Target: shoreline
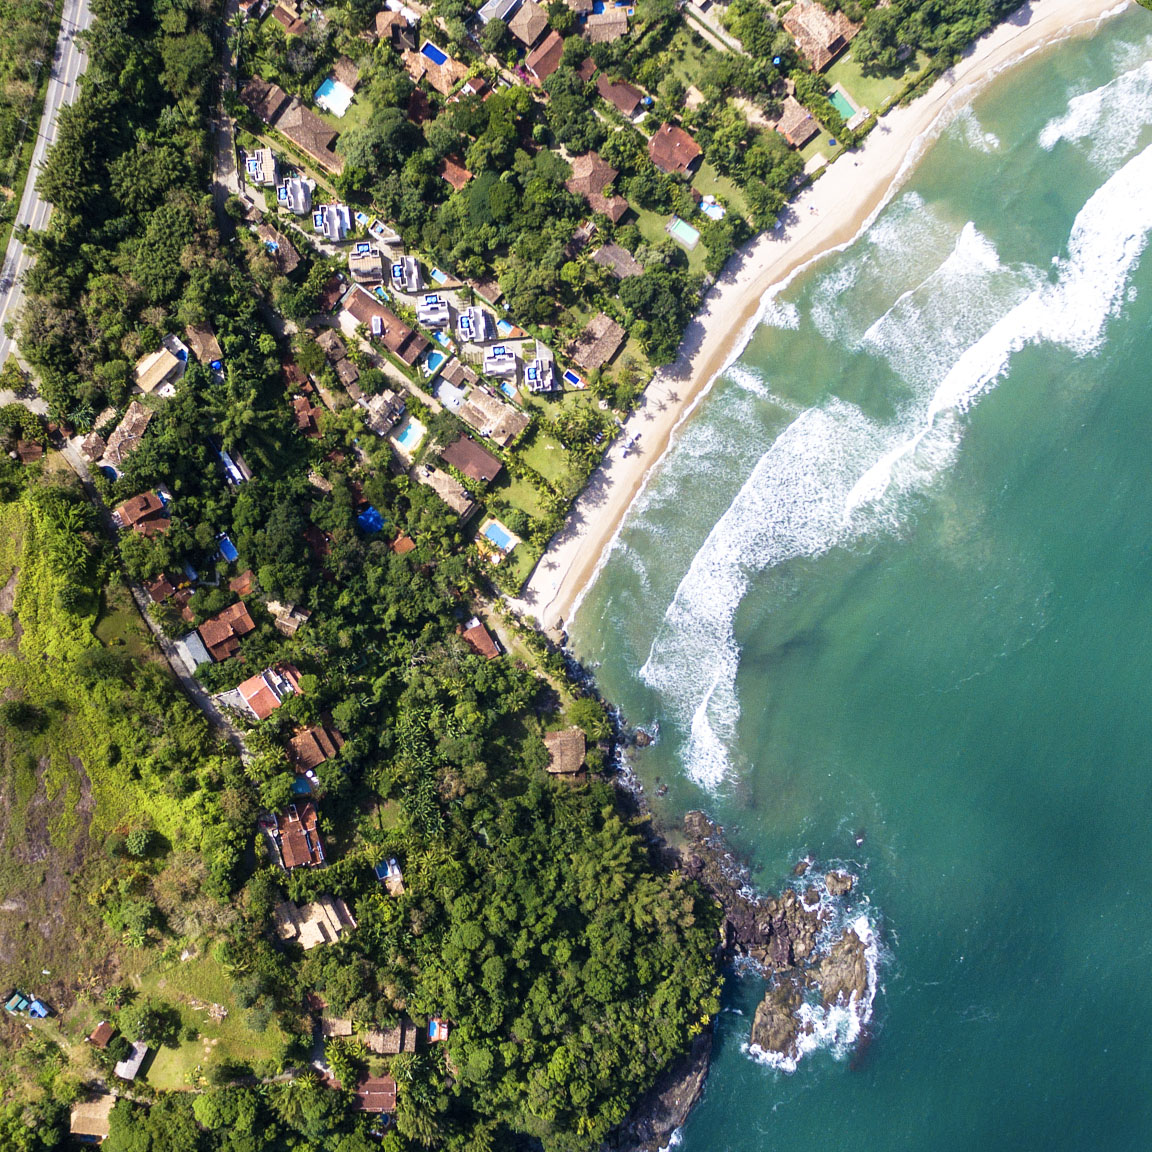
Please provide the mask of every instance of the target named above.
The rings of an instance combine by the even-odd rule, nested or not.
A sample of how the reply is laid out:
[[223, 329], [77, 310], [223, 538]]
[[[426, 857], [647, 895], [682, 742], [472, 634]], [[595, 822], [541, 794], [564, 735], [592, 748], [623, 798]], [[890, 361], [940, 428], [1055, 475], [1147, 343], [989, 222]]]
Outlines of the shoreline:
[[[971, 45], [959, 62], [909, 105], [892, 109], [880, 119], [859, 150], [843, 155], [787, 205], [781, 230], [763, 233], [747, 244], [708, 293], [702, 307], [685, 332], [676, 362], [659, 370], [570, 511], [564, 526], [549, 544], [519, 598], [508, 601], [518, 614], [534, 616], [541, 628], [563, 630], [603, 566], [631, 508], [688, 419], [722, 373], [739, 357], [754, 333], [766, 302], [819, 260], [850, 245], [872, 224], [956, 114], [1000, 73], [1045, 48], [1070, 37], [1090, 33], [1106, 19], [1127, 10], [1131, 0], [1031, 0]], [[638, 447], [626, 454], [624, 445], [638, 435]]]

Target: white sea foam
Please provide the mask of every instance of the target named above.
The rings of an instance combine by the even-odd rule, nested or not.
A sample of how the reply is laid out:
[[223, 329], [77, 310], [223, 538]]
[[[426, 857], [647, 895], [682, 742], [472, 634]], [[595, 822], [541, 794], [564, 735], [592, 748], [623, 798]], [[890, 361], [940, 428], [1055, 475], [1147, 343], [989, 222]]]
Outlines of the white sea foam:
[[663, 1146], [659, 1152], [671, 1152], [671, 1150], [681, 1146], [683, 1142], [683, 1138], [682, 1129], [678, 1128], [672, 1134], [667, 1145]]
[[760, 322], [766, 326], [793, 330], [798, 329], [800, 320], [799, 310], [795, 304], [772, 297], [764, 302], [760, 315]]
[[[740, 653], [732, 627], [752, 574], [797, 557], [818, 555], [865, 532], [889, 529], [901, 523], [901, 494], [922, 487], [954, 460], [963, 431], [961, 415], [1002, 376], [1016, 350], [1046, 340], [1083, 357], [1098, 349], [1108, 319], [1124, 301], [1129, 274], [1152, 229], [1152, 150], [1150, 146], [1107, 181], [1084, 206], [1072, 227], [1067, 257], [1056, 264], [1056, 278], [1018, 298], [1022, 272], [1003, 269], [990, 244], [969, 228], [937, 272], [936, 298], [957, 297], [949, 277], [969, 277], [965, 295], [979, 295], [985, 285], [1006, 279], [1010, 289], [1007, 309], [966, 347], [892, 423], [882, 426], [839, 398], [800, 414], [762, 455], [747, 480], [695, 556], [666, 612], [641, 675], [688, 731], [683, 753], [686, 772], [703, 787], [716, 788], [729, 772], [740, 707], [735, 688]], [[968, 333], [970, 323], [987, 324], [987, 315], [979, 309], [955, 330]]]
[[1061, 141], [1084, 145], [1091, 161], [1102, 169], [1111, 170], [1140, 147], [1143, 129], [1152, 122], [1152, 59], [1146, 61], [1102, 86], [1071, 99], [1064, 114], [1049, 121], [1040, 133], [1039, 142], [1042, 148], [1050, 152]]
[[1001, 142], [995, 134], [983, 129], [972, 108], [969, 104], [957, 115], [953, 129], [970, 149], [986, 153], [994, 152], [1000, 148]]

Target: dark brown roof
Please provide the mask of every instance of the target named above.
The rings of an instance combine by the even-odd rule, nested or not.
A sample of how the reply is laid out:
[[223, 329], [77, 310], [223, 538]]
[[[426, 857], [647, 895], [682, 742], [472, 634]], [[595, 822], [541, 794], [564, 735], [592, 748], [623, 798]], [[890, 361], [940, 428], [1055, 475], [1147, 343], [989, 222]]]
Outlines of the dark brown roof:
[[249, 569], [229, 581], [229, 589], [234, 593], [242, 597], [249, 595], [253, 590], [255, 586], [255, 578], [253, 572]]
[[583, 333], [569, 345], [568, 354], [580, 366], [591, 372], [603, 367], [616, 355], [626, 338], [626, 332], [619, 324], [603, 313], [599, 313], [591, 320]]
[[533, 0], [525, 0], [507, 25], [512, 35], [526, 47], [531, 49], [548, 28], [548, 18], [546, 10]]
[[862, 26], [854, 23], [842, 12], [831, 12], [813, 0], [798, 0], [781, 21], [785, 28], [794, 38], [800, 51], [818, 71], [822, 71], [843, 51]]
[[585, 737], [581, 729], [573, 727], [563, 731], [545, 734], [544, 741], [550, 757], [547, 769], [550, 773], [567, 775], [579, 772], [583, 766], [586, 748]]
[[374, 316], [379, 317], [383, 326], [383, 334], [377, 337], [387, 349], [411, 367], [429, 346], [428, 340], [410, 328], [361, 287], [357, 286], [344, 303], [344, 307], [355, 320], [368, 326], [371, 333], [371, 323]]
[[141, 494], [125, 501], [114, 510], [122, 526], [142, 529], [145, 524], [162, 519], [167, 520], [164, 503], [154, 494], [150, 492]]
[[455, 468], [465, 476], [476, 481], [487, 483], [493, 482], [502, 470], [502, 462], [470, 437], [462, 435], [458, 440], [442, 451], [441, 456], [444, 462]]
[[810, 112], [790, 95], [784, 99], [780, 118], [774, 129], [783, 136], [789, 144], [796, 148], [801, 148], [814, 136], [819, 133], [819, 125]]
[[590, 58], [586, 58], [576, 69], [577, 73], [585, 83], [590, 83], [597, 71], [595, 62]]
[[316, 826], [317, 822], [315, 806], [309, 801], [293, 806], [279, 820], [281, 835], [281, 854], [285, 868], [323, 863], [323, 855]]
[[440, 162], [439, 173], [455, 190], [460, 190], [473, 178], [473, 174], [452, 158], [447, 157]]
[[635, 115], [641, 106], [643, 94], [640, 90], [626, 82], [612, 82], [605, 75], [601, 74], [596, 79], [597, 90], [604, 99], [613, 105], [624, 115], [630, 118]]
[[43, 458], [45, 451], [43, 445], [38, 442], [33, 441], [17, 440], [15, 451], [18, 460], [25, 464], [37, 461]]
[[292, 99], [278, 84], [265, 81], [259, 77], [252, 77], [240, 92], [240, 100], [262, 120], [271, 124]]
[[279, 5], [272, 10], [272, 17], [282, 25], [287, 35], [294, 36], [302, 36], [307, 29], [307, 25], [302, 21], [294, 16]]
[[650, 139], [648, 149], [650, 157], [657, 168], [666, 173], [687, 173], [701, 153], [701, 148], [686, 131], [676, 126], [664, 123]]
[[622, 7], [612, 7], [599, 14], [594, 12], [587, 17], [584, 26], [584, 36], [592, 43], [612, 42], [626, 35], [628, 31], [628, 19], [627, 10]]
[[106, 1021], [101, 1021], [89, 1036], [87, 1040], [99, 1049], [104, 1049], [115, 1034], [116, 1030], [112, 1024]]
[[290, 104], [279, 114], [273, 126], [311, 158], [335, 174], [341, 174], [345, 161], [332, 150], [339, 134], [314, 112], [294, 97]]
[[417, 1037], [420, 1030], [409, 1020], [402, 1018], [394, 1028], [367, 1031], [365, 1038], [366, 1046], [370, 1051], [380, 1055], [396, 1055], [402, 1052], [415, 1052]]
[[246, 607], [242, 602], [230, 606], [204, 622], [198, 630], [201, 638], [210, 655], [218, 662], [225, 660], [235, 655], [239, 648], [239, 638], [251, 633], [255, 627]]
[[428, 95], [421, 88], [414, 88], [408, 102], [407, 109], [408, 118], [415, 124], [420, 125], [433, 118], [435, 111]]
[[601, 266], [606, 267], [619, 279], [641, 275], [644, 271], [642, 266], [625, 248], [613, 243], [609, 243], [604, 245], [592, 255], [592, 261]]
[[208, 364], [223, 358], [222, 350], [211, 327], [207, 325], [187, 325], [186, 330], [186, 341], [193, 354], [203, 363]]
[[628, 201], [619, 196], [605, 196], [602, 191], [616, 179], [618, 172], [592, 151], [572, 160], [572, 175], [566, 182], [566, 188], [575, 195], [583, 197], [592, 209], [609, 217], [615, 224], [629, 211]]
[[262, 222], [256, 226], [256, 234], [268, 249], [268, 253], [271, 258], [278, 266], [281, 272], [287, 275], [294, 271], [299, 265], [300, 257], [295, 247], [286, 234]]
[[347, 348], [339, 333], [336, 329], [324, 326], [317, 334], [315, 338], [316, 342], [330, 360], [334, 362], [343, 359], [347, 354]]
[[454, 357], [440, 372], [440, 378], [456, 387], [461, 388], [478, 383], [478, 377], [475, 371]]
[[396, 1106], [396, 1083], [393, 1078], [385, 1076], [365, 1079], [354, 1087], [354, 1110], [363, 1112], [376, 1113], [393, 1112]]
[[335, 364], [335, 371], [337, 376], [346, 388], [350, 388], [357, 384], [360, 374], [358, 367], [350, 359], [344, 359]]
[[354, 91], [359, 83], [359, 72], [354, 62], [348, 56], [341, 56], [334, 63], [332, 69], [332, 76], [339, 82]]
[[409, 536], [402, 534], [394, 540], [390, 546], [390, 550], [397, 555], [405, 555], [415, 550], [416, 546], [415, 542]]
[[175, 594], [176, 589], [166, 576], [162, 574], [149, 581], [144, 581], [143, 586], [154, 603], [163, 603]]
[[287, 752], [289, 760], [298, 771], [308, 771], [333, 758], [344, 744], [343, 738], [337, 730], [321, 724], [300, 731], [290, 740]]
[[477, 621], [476, 623], [462, 632], [463, 639], [480, 655], [488, 659], [498, 658], [500, 652], [489, 632], [482, 622]]
[[525, 68], [540, 84], [559, 69], [563, 51], [563, 39], [556, 30], [552, 29], [538, 47], [528, 54], [525, 60]]
[[326, 282], [320, 294], [319, 305], [320, 311], [326, 313], [331, 311], [349, 287], [348, 281], [337, 272]]

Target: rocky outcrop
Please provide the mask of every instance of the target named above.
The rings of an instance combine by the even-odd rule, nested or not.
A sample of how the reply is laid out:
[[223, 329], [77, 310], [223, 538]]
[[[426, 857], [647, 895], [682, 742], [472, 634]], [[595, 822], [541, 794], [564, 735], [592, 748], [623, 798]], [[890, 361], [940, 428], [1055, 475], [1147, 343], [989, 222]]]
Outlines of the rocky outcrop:
[[827, 1005], [848, 1005], [854, 996], [859, 999], [866, 995], [868, 984], [868, 968], [865, 943], [853, 928], [848, 927], [810, 974], [810, 980], [819, 990], [822, 1000]]

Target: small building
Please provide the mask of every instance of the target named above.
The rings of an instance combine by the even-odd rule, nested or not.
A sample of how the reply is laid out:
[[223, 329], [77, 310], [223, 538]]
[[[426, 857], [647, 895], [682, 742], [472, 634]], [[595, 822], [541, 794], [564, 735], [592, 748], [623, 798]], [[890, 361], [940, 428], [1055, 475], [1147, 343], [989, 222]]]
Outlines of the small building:
[[114, 1025], [107, 1021], [101, 1021], [87, 1038], [87, 1041], [97, 1049], [104, 1050], [115, 1035], [117, 1030]]
[[295, 215], [303, 216], [308, 214], [311, 209], [312, 186], [310, 182], [300, 177], [287, 177], [277, 188], [277, 201], [279, 205]]
[[344, 743], [342, 735], [334, 728], [322, 723], [299, 731], [290, 739], [287, 751], [288, 759], [297, 772], [306, 772], [314, 769], [336, 756]]
[[353, 1035], [354, 1031], [353, 1021], [348, 1018], [333, 1017], [325, 1015], [319, 1020], [319, 1031], [321, 1036], [326, 1039], [337, 1037], [349, 1037]]
[[110, 1129], [110, 1115], [116, 1101], [116, 1096], [110, 1093], [102, 1093], [84, 1101], [79, 1101], [72, 1106], [70, 1117], [70, 1135], [79, 1142], [86, 1144], [100, 1144], [108, 1137]]
[[428, 1038], [430, 1043], [437, 1043], [446, 1042], [449, 1036], [450, 1030], [449, 1024], [440, 1017], [434, 1017], [429, 1021], [428, 1030]]
[[644, 270], [642, 265], [624, 248], [614, 243], [604, 245], [592, 255], [593, 262], [602, 267], [606, 268], [619, 280], [631, 277], [642, 275]]
[[793, 148], [801, 148], [820, 132], [820, 126], [810, 112], [791, 95], [787, 95], [783, 102], [780, 118], [775, 125], [775, 129]]
[[336, 329], [325, 326], [320, 328], [315, 337], [316, 342], [323, 352], [328, 360], [335, 363], [345, 358], [347, 354], [347, 348], [339, 333]]
[[417, 304], [417, 318], [420, 323], [431, 328], [444, 328], [450, 323], [450, 312], [448, 298], [438, 293], [430, 293], [421, 297]]
[[288, 900], [276, 905], [273, 913], [278, 935], [282, 940], [298, 942], [305, 951], [320, 945], [332, 943], [355, 929], [357, 925], [344, 900], [325, 895], [299, 908]]
[[423, 284], [419, 262], [416, 258], [410, 255], [404, 255], [392, 263], [390, 271], [392, 285], [395, 290], [411, 294], [419, 293], [422, 289]]
[[467, 520], [475, 511], [476, 506], [466, 488], [457, 480], [448, 473], [428, 465], [424, 465], [414, 471], [414, 478], [429, 487], [443, 500], [445, 504], [463, 520]]
[[468, 436], [461, 436], [441, 452], [442, 460], [468, 478], [481, 483], [487, 484], [495, 481], [503, 467], [501, 461]]
[[311, 618], [311, 612], [291, 603], [286, 604], [276, 601], [268, 601], [266, 605], [269, 612], [273, 617], [274, 626], [285, 636], [292, 636]]
[[245, 157], [244, 174], [247, 182], [255, 186], [274, 186], [277, 181], [277, 163], [271, 147], [263, 147], [247, 153]]
[[305, 437], [315, 439], [321, 436], [318, 418], [323, 410], [312, 405], [308, 397], [300, 394], [292, 398], [292, 404], [296, 427]]
[[617, 82], [610, 81], [604, 74], [596, 77], [596, 87], [601, 97], [611, 104], [628, 119], [635, 117], [642, 107], [644, 96], [642, 91], [629, 83], [621, 81]]
[[264, 720], [277, 709], [285, 698], [299, 690], [298, 676], [293, 668], [287, 666], [277, 669], [269, 668], [241, 683], [236, 690], [243, 704], [257, 720]]
[[583, 769], [586, 750], [585, 736], [581, 728], [573, 727], [562, 731], [547, 733], [543, 739], [549, 755], [548, 773], [561, 775], [574, 775]]
[[279, 847], [283, 866], [288, 870], [298, 867], [317, 867], [323, 865], [325, 861], [322, 843], [318, 834], [316, 806], [310, 801], [305, 801], [299, 804], [290, 804], [286, 812], [277, 819]]
[[365, 422], [369, 428], [379, 436], [386, 436], [404, 416], [406, 412], [406, 405], [402, 398], [389, 388], [365, 401], [361, 399], [360, 403], [366, 412]]
[[626, 340], [626, 332], [619, 324], [603, 313], [598, 313], [589, 323], [584, 332], [568, 346], [568, 354], [579, 366], [590, 372], [599, 370], [612, 360]]
[[193, 631], [177, 639], [173, 645], [190, 673], [194, 673], [197, 668], [203, 665], [213, 663], [212, 659], [198, 632]]
[[605, 196], [605, 190], [617, 179], [618, 171], [604, 161], [594, 152], [589, 152], [575, 158], [572, 162], [572, 174], [565, 184], [568, 191], [585, 199], [593, 211], [607, 216], [616, 224], [628, 212], [629, 206], [625, 199], [617, 195]]
[[377, 38], [388, 43], [396, 52], [401, 53], [406, 50], [415, 51], [417, 47], [416, 31], [402, 12], [384, 10], [375, 15], [375, 33]]
[[525, 49], [530, 50], [540, 42], [549, 26], [547, 11], [534, 0], [525, 0], [508, 23], [508, 29], [512, 36], [522, 44]]
[[499, 344], [485, 349], [483, 361], [483, 371], [485, 375], [496, 377], [516, 377], [518, 369], [518, 358], [514, 348], [509, 345]]
[[402, 1017], [394, 1028], [370, 1030], [365, 1035], [365, 1044], [369, 1051], [382, 1056], [397, 1055], [404, 1052], [416, 1052], [418, 1029], [408, 1018]]
[[358, 389], [354, 393], [360, 374], [358, 367], [349, 359], [344, 359], [335, 365], [335, 373], [342, 384], [355, 398], [358, 393]]
[[556, 390], [555, 365], [551, 359], [537, 358], [525, 364], [524, 382], [531, 393], [546, 394]]
[[330, 314], [349, 289], [349, 282], [339, 273], [334, 273], [325, 284], [320, 293], [318, 309], [321, 314]]
[[223, 351], [212, 328], [208, 325], [195, 325], [191, 324], [186, 327], [185, 333], [186, 341], [191, 351], [200, 363], [214, 368], [223, 363]]
[[454, 190], [458, 191], [465, 187], [473, 178], [473, 174], [456, 160], [451, 157], [445, 157], [440, 163], [438, 170], [440, 175]]
[[349, 252], [349, 271], [353, 280], [358, 283], [381, 283], [384, 277], [384, 261], [380, 249], [367, 242], [357, 242]]
[[313, 229], [330, 242], [337, 243], [345, 239], [352, 226], [352, 215], [348, 206], [340, 203], [331, 203], [318, 206], [312, 213]]
[[530, 422], [529, 416], [475, 387], [458, 411], [459, 417], [482, 435], [493, 440], [499, 447], [506, 447], [520, 436], [527, 428]]
[[391, 857], [387, 861], [383, 861], [374, 867], [374, 873], [378, 881], [384, 884], [386, 890], [390, 896], [397, 897], [404, 894], [403, 873], [395, 857]]
[[126, 1059], [117, 1063], [114, 1068], [114, 1072], [117, 1077], [128, 1082], [134, 1081], [141, 1068], [149, 1050], [148, 1045], [142, 1041], [137, 1041], [132, 1044], [131, 1053]]
[[135, 386], [142, 392], [151, 394], [179, 378], [184, 372], [186, 365], [182, 360], [164, 346], [143, 358], [136, 364], [134, 371]]
[[499, 658], [500, 651], [495, 641], [483, 623], [477, 617], [473, 617], [461, 633], [463, 639], [477, 654], [489, 660]]
[[354, 92], [358, 85], [360, 76], [357, 66], [348, 56], [339, 56], [333, 65], [331, 75], [338, 82]]
[[215, 662], [221, 662], [234, 656], [239, 649], [239, 639], [255, 630], [255, 625], [251, 618], [245, 605], [240, 602], [230, 606], [204, 622], [198, 630], [201, 639], [207, 651]]
[[665, 122], [650, 139], [648, 146], [649, 156], [657, 168], [667, 174], [687, 174], [699, 158], [702, 150], [690, 135], [680, 127]]
[[862, 26], [852, 22], [842, 11], [832, 12], [814, 0], [798, 0], [783, 17], [782, 24], [796, 42], [799, 51], [817, 71], [823, 71], [844, 51]]
[[459, 314], [457, 322], [457, 335], [462, 342], [480, 344], [487, 342], [493, 330], [489, 314], [479, 306], [474, 305], [462, 310]]
[[80, 455], [93, 464], [106, 454], [107, 442], [98, 432], [93, 431], [83, 440], [79, 448]]
[[423, 79], [436, 91], [445, 96], [450, 95], [454, 88], [468, 75], [468, 66], [454, 59], [443, 50], [426, 40], [419, 51], [405, 51], [402, 57], [405, 67], [413, 81], [418, 83]]
[[396, 1106], [396, 1082], [391, 1076], [371, 1077], [358, 1083], [353, 1090], [354, 1101], [353, 1111], [375, 1114], [392, 1113]]
[[243, 572], [229, 581], [229, 590], [243, 598], [250, 594], [254, 591], [256, 584], [255, 578], [251, 568]]
[[25, 465], [37, 462], [44, 458], [45, 452], [44, 445], [36, 441], [29, 441], [18, 439], [12, 454], [20, 463]]
[[497, 19], [508, 22], [521, 2], [521, 0], [489, 0], [479, 9], [479, 17], [482, 23], [486, 24], [493, 19]]
[[441, 370], [439, 376], [440, 380], [449, 384], [458, 389], [465, 389], [474, 385], [479, 381], [476, 372], [456, 358], [452, 358]]
[[277, 228], [262, 222], [255, 227], [255, 232], [281, 273], [288, 276], [300, 266], [300, 255], [287, 235]]
[[307, 30], [307, 25], [278, 3], [273, 9], [271, 15], [274, 20], [281, 25], [287, 37], [299, 37], [304, 35]]
[[562, 61], [564, 41], [559, 32], [551, 28], [541, 43], [528, 54], [524, 62], [524, 67], [535, 85], [539, 87], [553, 74], [557, 71]]
[[113, 523], [120, 529], [131, 529], [144, 535], [150, 536], [167, 531], [171, 527], [166, 505], [156, 494], [149, 492], [128, 499], [115, 508], [112, 514]]
[[599, 13], [594, 12], [585, 19], [583, 35], [591, 43], [608, 43], [616, 41], [628, 33], [628, 11], [625, 7], [612, 6]]

